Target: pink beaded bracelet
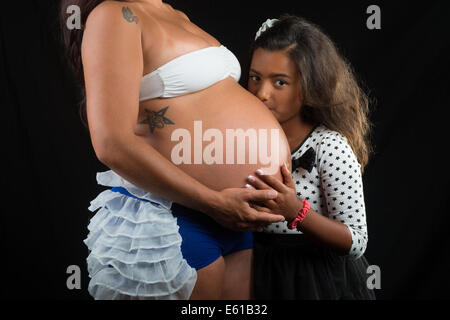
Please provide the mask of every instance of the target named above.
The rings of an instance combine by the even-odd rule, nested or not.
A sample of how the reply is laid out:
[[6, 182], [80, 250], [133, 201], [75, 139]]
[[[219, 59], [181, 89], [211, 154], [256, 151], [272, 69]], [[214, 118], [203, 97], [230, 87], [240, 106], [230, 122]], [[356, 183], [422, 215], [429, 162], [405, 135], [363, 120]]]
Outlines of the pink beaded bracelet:
[[308, 201], [304, 200], [302, 200], [303, 206], [303, 208], [299, 210], [299, 211], [296, 218], [291, 222], [287, 224], [288, 229], [294, 229], [296, 228], [298, 223], [303, 221], [306, 215], [310, 208], [310, 204]]

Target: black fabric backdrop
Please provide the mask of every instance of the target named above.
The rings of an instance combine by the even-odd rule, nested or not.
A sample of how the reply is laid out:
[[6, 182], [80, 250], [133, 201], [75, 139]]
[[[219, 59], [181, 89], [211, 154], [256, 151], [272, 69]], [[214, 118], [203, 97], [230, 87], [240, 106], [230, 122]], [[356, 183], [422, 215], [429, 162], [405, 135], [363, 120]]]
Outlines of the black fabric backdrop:
[[[245, 86], [248, 58], [248, 45], [262, 22], [285, 12], [304, 16], [323, 27], [350, 61], [375, 102], [372, 106], [371, 118], [374, 123], [373, 140], [375, 151], [365, 172], [364, 181], [369, 237], [366, 256], [370, 263], [379, 266], [381, 271], [381, 289], [375, 291], [378, 299], [414, 299], [449, 298], [450, 243], [447, 231], [449, 223], [449, 176], [447, 168], [447, 129], [446, 109], [450, 107], [448, 90], [450, 65], [448, 59], [450, 41], [446, 19], [448, 8], [443, 2], [427, 1], [414, 4], [407, 1], [270, 1], [232, 1], [181, 0], [167, 2], [187, 13], [191, 20], [214, 36], [236, 54], [242, 65], [243, 75], [241, 82]], [[83, 241], [91, 214], [87, 209], [89, 202], [102, 188], [96, 185], [95, 172], [107, 169], [95, 158], [87, 130], [79, 120], [76, 102], [78, 93], [73, 76], [64, 58], [56, 17], [60, 1], [11, 1], [0, 12], [0, 62], [2, 129], [2, 196], [0, 233], [1, 239], [1, 280], [2, 296], [12, 299], [32, 298], [47, 299], [90, 299], [87, 289], [88, 279], [85, 260], [88, 253]], [[369, 30], [366, 26], [366, 7], [375, 3], [381, 7], [381, 30]], [[81, 267], [82, 282], [80, 290], [66, 288], [67, 268], [70, 264]]]

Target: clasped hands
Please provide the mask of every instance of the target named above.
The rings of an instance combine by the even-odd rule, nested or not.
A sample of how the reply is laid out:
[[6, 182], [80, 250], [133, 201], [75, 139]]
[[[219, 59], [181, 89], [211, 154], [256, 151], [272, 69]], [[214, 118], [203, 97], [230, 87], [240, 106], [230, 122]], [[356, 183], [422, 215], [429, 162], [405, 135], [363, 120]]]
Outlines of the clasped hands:
[[298, 212], [303, 206], [302, 202], [298, 199], [295, 188], [295, 184], [292, 178], [291, 174], [286, 165], [282, 165], [280, 169], [283, 180], [282, 182], [270, 175], [266, 175], [260, 168], [254, 174], [247, 177], [248, 184], [243, 188], [233, 188], [225, 189], [219, 192], [220, 196], [216, 208], [215, 220], [224, 226], [236, 231], [262, 231], [263, 227], [275, 222], [290, 221], [296, 217]]

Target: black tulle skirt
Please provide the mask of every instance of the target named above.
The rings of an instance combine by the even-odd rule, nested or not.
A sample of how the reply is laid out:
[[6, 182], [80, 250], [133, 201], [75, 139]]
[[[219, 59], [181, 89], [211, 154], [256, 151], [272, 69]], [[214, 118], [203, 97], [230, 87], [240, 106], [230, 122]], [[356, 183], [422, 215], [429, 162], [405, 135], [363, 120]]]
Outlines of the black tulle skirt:
[[364, 255], [355, 261], [346, 256], [341, 256], [330, 250], [318, 246], [304, 235], [254, 233], [254, 290], [256, 299], [285, 300], [299, 299], [310, 300], [372, 300], [376, 298], [373, 290], [367, 288], [367, 269], [369, 265]]

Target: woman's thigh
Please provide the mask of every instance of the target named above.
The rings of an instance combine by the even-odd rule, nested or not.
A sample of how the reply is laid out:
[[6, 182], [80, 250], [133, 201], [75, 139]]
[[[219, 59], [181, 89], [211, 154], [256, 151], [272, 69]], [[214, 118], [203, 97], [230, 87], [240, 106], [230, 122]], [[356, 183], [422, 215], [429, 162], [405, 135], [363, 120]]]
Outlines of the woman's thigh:
[[253, 298], [252, 284], [253, 280], [252, 268], [253, 258], [253, 249], [246, 249], [228, 255], [224, 257], [220, 257], [212, 263], [205, 267], [197, 270], [197, 281], [190, 299], [195, 300], [224, 299], [222, 300], [247, 300]]
[[190, 298], [192, 300], [214, 300], [221, 299], [224, 283], [224, 278], [226, 267], [224, 258], [221, 256], [210, 264], [198, 270], [197, 271], [197, 280], [194, 288]]
[[197, 281], [190, 299], [248, 299], [250, 286], [252, 250], [247, 249], [253, 247], [253, 237], [251, 233], [237, 232], [225, 229], [210, 218], [205, 216], [201, 213], [177, 204], [173, 204], [172, 211], [177, 218], [177, 222], [182, 240], [181, 249], [183, 256], [191, 267], [197, 269]]
[[248, 249], [244, 250], [238, 251], [223, 257], [225, 266], [223, 287], [221, 299], [228, 300], [247, 300], [253, 298], [253, 292], [252, 287], [253, 277], [252, 269], [253, 259], [253, 249]]

